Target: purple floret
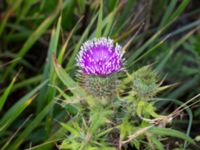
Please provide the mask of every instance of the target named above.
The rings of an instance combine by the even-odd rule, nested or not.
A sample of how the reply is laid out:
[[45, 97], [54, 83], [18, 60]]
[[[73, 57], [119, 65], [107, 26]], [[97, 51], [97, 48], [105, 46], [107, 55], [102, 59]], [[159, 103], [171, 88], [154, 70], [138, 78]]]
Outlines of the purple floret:
[[90, 40], [84, 43], [81, 47], [81, 49], [77, 57], [77, 63], [80, 68], [82, 73], [88, 75], [94, 75], [103, 76], [118, 72], [122, 70], [123, 66], [123, 55], [121, 47], [117, 44], [114, 44], [113, 40], [112, 40], [108, 38], [98, 38], [100, 39], [96, 39]]

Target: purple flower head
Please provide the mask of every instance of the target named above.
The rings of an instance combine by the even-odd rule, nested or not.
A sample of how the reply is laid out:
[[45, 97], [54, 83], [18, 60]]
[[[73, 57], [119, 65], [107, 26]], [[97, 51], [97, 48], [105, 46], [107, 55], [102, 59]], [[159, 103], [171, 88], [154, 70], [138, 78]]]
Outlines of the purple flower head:
[[123, 68], [123, 53], [121, 48], [122, 47], [117, 44], [114, 44], [113, 40], [108, 38], [103, 38], [105, 37], [97, 39], [96, 38], [85, 42], [81, 47], [81, 49], [76, 59], [78, 65], [81, 69], [82, 74], [91, 75], [104, 76], [121, 71]]

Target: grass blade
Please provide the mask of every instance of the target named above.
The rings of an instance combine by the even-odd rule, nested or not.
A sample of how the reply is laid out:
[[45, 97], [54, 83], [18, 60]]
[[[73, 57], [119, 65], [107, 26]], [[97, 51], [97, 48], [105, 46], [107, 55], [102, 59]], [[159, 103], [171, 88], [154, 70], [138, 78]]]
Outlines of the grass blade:
[[103, 20], [102, 22], [103, 18], [103, 0], [100, 1], [100, 7], [99, 11], [98, 15], [99, 13], [97, 27], [96, 32], [96, 36], [97, 38], [101, 37], [102, 31], [102, 26]]
[[9, 149], [16, 150], [17, 150], [27, 136], [40, 124], [42, 120], [49, 112], [53, 106], [53, 102], [50, 103], [37, 115], [35, 119], [33, 119], [30, 123], [25, 129], [17, 138], [12, 144], [13, 145], [10, 145]]
[[170, 57], [178, 47], [182, 45], [194, 32], [196, 29], [195, 29], [191, 31], [183, 37], [178, 41], [177, 40], [176, 44], [173, 45], [169, 51], [168, 55], [166, 56], [165, 57], [160, 63], [159, 61], [159, 65], [156, 67], [156, 71], [159, 71], [157, 72], [161, 71], [161, 70], [167, 62]]
[[[50, 45], [48, 50], [47, 63], [46, 62], [43, 74], [43, 80], [48, 79], [49, 79], [49, 84], [53, 84], [55, 81], [55, 73], [53, 67], [52, 57], [53, 53], [56, 53], [60, 33], [61, 23], [61, 17], [59, 17], [59, 18], [56, 29], [52, 31], [52, 37], [51, 35]], [[46, 86], [44, 86], [41, 91], [39, 95], [38, 100], [37, 112], [39, 112], [42, 108], [44, 105], [46, 101], [50, 101], [52, 100], [55, 93], [55, 92], [54, 88]], [[44, 95], [45, 91], [48, 94]]]
[[12, 81], [11, 82], [3, 94], [0, 98], [0, 111], [1, 111], [6, 101], [8, 96], [11, 92], [11, 88], [12, 89], [17, 78], [18, 74], [12, 79]]
[[[36, 31], [32, 33], [27, 40], [19, 51], [16, 57], [22, 58], [35, 43], [46, 31], [50, 25], [51, 25], [58, 14], [60, 10], [60, 3], [57, 7], [56, 11], [41, 23], [41, 25], [35, 30]], [[6, 70], [2, 78], [5, 79], [8, 75], [18, 63], [19, 61], [19, 60], [17, 61], [16, 62], [11, 64]]]
[[164, 136], [168, 136], [175, 137], [185, 140], [194, 145], [195, 145], [195, 144], [194, 140], [189, 137], [185, 134], [179, 131], [169, 128], [167, 128], [153, 127], [149, 129], [149, 131], [157, 135]]
[[30, 92], [23, 97], [13, 106], [9, 109], [0, 121], [0, 132], [2, 132], [8, 128], [11, 123], [22, 113], [27, 106], [29, 106], [32, 101], [35, 97], [34, 95], [48, 82], [46, 81], [45, 81], [42, 83]]

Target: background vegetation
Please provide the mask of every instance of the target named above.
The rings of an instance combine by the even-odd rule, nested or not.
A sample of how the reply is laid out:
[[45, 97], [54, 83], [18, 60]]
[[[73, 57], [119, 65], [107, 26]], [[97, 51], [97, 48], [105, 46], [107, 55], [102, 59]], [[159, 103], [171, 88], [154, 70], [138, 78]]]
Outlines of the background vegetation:
[[[77, 113], [81, 112], [82, 107], [72, 104], [79, 101], [81, 97], [85, 96], [80, 87], [77, 88], [75, 58], [77, 53], [82, 43], [87, 40], [95, 37], [108, 36], [112, 38], [122, 46], [126, 52], [125, 57], [127, 61], [127, 69], [130, 76], [135, 76], [135, 71], [146, 65], [150, 65], [157, 74], [160, 82], [163, 78], [162, 86], [176, 84], [164, 91], [157, 94], [155, 100], [159, 101], [155, 104], [158, 114], [169, 114], [175, 110], [180, 104], [185, 102], [199, 93], [200, 89], [200, 19], [200, 1], [196, 0], [111, 0], [108, 1], [91, 0], [0, 0], [0, 93], [0, 148], [12, 150], [17, 149], [56, 149], [67, 136], [67, 131], [76, 135], [75, 131], [68, 123]], [[200, 125], [199, 119], [200, 110], [199, 105], [194, 105], [185, 111], [180, 113], [172, 122], [169, 126], [177, 131], [171, 130], [165, 130], [152, 129], [152, 133], [158, 135], [157, 138], [149, 138], [141, 137], [133, 143], [123, 148], [126, 149], [189, 149], [193, 146], [187, 143], [187, 140], [194, 145], [198, 145], [200, 133], [199, 125]], [[122, 86], [127, 85], [134, 78], [127, 78], [123, 81]], [[158, 138], [162, 136], [171, 136], [165, 140]], [[126, 89], [124, 94], [121, 97], [127, 96], [126, 93], [130, 89]], [[182, 137], [184, 141], [173, 137]], [[140, 124], [136, 127], [145, 127]], [[128, 127], [124, 125], [123, 128]], [[56, 60], [52, 57], [55, 56]]]

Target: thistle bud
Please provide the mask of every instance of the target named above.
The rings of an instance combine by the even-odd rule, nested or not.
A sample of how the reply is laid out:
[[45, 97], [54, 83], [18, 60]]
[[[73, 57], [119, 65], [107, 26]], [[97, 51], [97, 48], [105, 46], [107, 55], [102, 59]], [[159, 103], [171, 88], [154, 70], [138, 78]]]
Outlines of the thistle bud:
[[96, 39], [96, 38], [85, 42], [81, 47], [80, 51], [76, 59], [77, 60], [77, 64], [80, 70], [79, 70], [81, 78], [83, 85], [87, 91], [88, 92], [94, 96], [100, 97], [103, 98], [107, 97], [111, 97], [115, 94], [118, 78], [118, 73], [122, 71], [124, 66], [123, 54], [122, 49], [118, 44], [114, 44], [114, 41], [108, 38], [102, 38]]
[[143, 97], [150, 97], [154, 96], [157, 92], [158, 87], [157, 80], [157, 76], [155, 72], [151, 70], [148, 66], [144, 66], [146, 67], [143, 67], [136, 71], [133, 76], [133, 89], [137, 94], [138, 96]]

